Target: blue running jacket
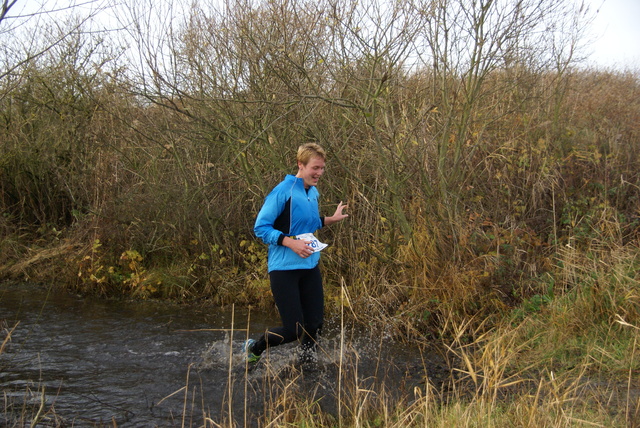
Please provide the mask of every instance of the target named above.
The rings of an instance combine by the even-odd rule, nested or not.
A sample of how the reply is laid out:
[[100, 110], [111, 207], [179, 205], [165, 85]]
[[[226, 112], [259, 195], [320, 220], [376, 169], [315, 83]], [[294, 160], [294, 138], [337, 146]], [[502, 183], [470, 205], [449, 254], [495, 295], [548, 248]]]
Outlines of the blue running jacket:
[[323, 219], [319, 214], [319, 193], [315, 186], [305, 189], [303, 179], [287, 174], [283, 181], [276, 186], [267, 196], [255, 222], [254, 231], [255, 235], [268, 245], [268, 272], [279, 270], [312, 269], [318, 264], [321, 252], [315, 252], [307, 258], [300, 257], [292, 250], [282, 245], [282, 241], [285, 236], [293, 236], [304, 233], [314, 233], [323, 226]]

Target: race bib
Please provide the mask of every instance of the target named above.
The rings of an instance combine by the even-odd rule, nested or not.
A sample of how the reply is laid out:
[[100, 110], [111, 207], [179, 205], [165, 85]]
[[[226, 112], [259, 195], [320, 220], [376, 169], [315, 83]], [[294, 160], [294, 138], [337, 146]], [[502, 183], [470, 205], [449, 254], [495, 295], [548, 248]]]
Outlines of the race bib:
[[314, 253], [317, 252], [321, 251], [329, 245], [324, 243], [323, 243], [318, 240], [312, 233], [306, 233], [304, 234], [297, 235], [293, 238], [296, 239], [311, 241], [311, 243], [307, 246], [311, 247]]

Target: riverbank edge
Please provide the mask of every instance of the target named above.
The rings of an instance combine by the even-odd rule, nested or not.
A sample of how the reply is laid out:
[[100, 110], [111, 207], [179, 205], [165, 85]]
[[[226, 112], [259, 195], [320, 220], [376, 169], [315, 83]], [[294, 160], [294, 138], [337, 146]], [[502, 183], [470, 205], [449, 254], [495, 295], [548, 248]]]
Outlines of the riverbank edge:
[[[623, 421], [633, 421], [640, 411], [640, 384], [640, 356], [638, 350], [640, 307], [638, 267], [640, 253], [636, 245], [631, 244], [611, 251], [608, 257], [594, 260], [583, 266], [571, 265], [577, 287], [527, 300], [496, 320], [462, 320], [453, 325], [454, 319], [444, 320], [445, 324], [416, 338], [417, 332], [412, 330], [402, 339], [436, 343], [443, 350], [451, 372], [457, 374], [446, 381], [448, 397], [441, 396], [437, 401], [449, 403], [441, 412], [441, 417], [452, 418], [448, 412], [455, 408], [467, 415], [477, 412], [476, 406], [489, 403], [498, 417], [510, 419], [512, 412], [522, 413], [522, 405], [536, 396], [535, 407], [556, 406], [559, 411], [568, 406], [585, 420], [615, 427]], [[27, 281], [40, 284], [53, 283], [62, 284], [60, 288], [84, 295], [115, 296], [102, 290], [94, 294], [70, 280], [76, 267], [69, 261], [78, 260], [80, 245], [62, 241], [49, 246], [23, 247], [23, 258], [19, 261], [5, 258], [0, 269], [0, 281]], [[119, 298], [136, 299], [158, 298], [188, 304], [219, 305], [221, 300], [212, 295], [161, 297], [148, 293], [123, 293]], [[355, 297], [338, 299], [335, 293], [328, 293], [327, 306], [329, 313], [342, 311], [357, 322], [367, 321], [358, 317]], [[619, 392], [617, 399], [603, 404], [613, 384]], [[527, 407], [533, 419], [540, 420], [539, 410]], [[411, 324], [412, 320], [403, 318], [401, 313], [393, 322]], [[135, 259], [124, 260], [135, 271]], [[152, 277], [159, 274], [145, 269], [145, 275]], [[403, 406], [407, 412], [413, 406], [405, 402]], [[393, 328], [393, 335], [398, 337], [400, 330]], [[554, 404], [552, 397], [563, 398]], [[380, 322], [389, 321], [383, 317]]]

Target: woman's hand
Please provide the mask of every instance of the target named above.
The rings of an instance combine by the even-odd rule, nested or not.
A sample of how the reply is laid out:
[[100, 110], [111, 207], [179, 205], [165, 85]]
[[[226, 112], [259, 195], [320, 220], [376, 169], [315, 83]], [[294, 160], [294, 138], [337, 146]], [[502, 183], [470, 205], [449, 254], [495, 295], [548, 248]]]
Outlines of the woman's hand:
[[285, 237], [282, 242], [282, 245], [287, 247], [291, 249], [299, 256], [303, 258], [309, 257], [314, 251], [309, 245], [313, 241], [298, 239], [294, 239], [289, 237]]
[[342, 200], [338, 205], [333, 215], [329, 217], [325, 217], [324, 225], [330, 225], [338, 222], [343, 220], [348, 217], [348, 214], [343, 214], [343, 210], [348, 208], [348, 205], [344, 204], [343, 206]]

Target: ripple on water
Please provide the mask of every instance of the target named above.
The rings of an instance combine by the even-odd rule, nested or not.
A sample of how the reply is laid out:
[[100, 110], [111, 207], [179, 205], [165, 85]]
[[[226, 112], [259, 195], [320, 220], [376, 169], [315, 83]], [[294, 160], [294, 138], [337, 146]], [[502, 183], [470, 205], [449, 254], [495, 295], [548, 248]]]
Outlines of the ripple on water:
[[[39, 403], [40, 391], [45, 390], [47, 409], [55, 408], [55, 414], [69, 425], [112, 424], [113, 420], [120, 426], [181, 426], [182, 417], [202, 421], [203, 413], [218, 421], [223, 419], [230, 396], [236, 413], [242, 415], [245, 409], [256, 415], [264, 415], [264, 405], [294, 380], [298, 382], [297, 389], [318, 398], [328, 412], [334, 411], [338, 385], [344, 385], [349, 378], [359, 389], [373, 388], [386, 382], [389, 389], [400, 391], [407, 386], [408, 366], [415, 381], [424, 378], [424, 371], [414, 363], [420, 358], [416, 350], [406, 349], [387, 340], [350, 332], [344, 341], [340, 329], [328, 328], [321, 340], [321, 351], [314, 369], [302, 374], [295, 345], [289, 344], [269, 350], [256, 366], [246, 367], [241, 349], [247, 336], [246, 325], [247, 314], [239, 310], [202, 308], [159, 302], [140, 302], [88, 299], [27, 285], [0, 284], [0, 318], [9, 329], [19, 322], [0, 358], [0, 384], [5, 392], [5, 404]], [[251, 336], [279, 322], [271, 314], [251, 314]]]

